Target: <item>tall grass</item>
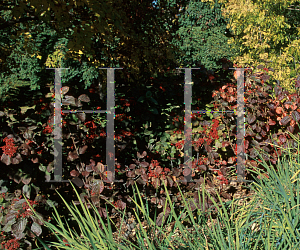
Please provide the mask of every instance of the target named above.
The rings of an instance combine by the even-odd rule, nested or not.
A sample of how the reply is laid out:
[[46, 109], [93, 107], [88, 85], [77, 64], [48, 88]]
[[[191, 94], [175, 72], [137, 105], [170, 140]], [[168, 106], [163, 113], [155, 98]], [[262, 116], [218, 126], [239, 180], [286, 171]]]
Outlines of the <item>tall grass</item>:
[[[144, 202], [138, 189], [134, 187], [134, 195], [132, 199], [135, 205], [135, 217], [139, 224], [136, 229], [135, 242], [122, 238], [119, 242], [113, 237], [112, 228], [113, 220], [107, 217], [106, 225], [95, 207], [91, 204], [93, 214], [81, 200], [72, 183], [80, 204], [83, 214], [74, 204], [70, 207], [61, 196], [73, 219], [77, 221], [81, 235], [70, 229], [67, 221], [63, 222], [54, 206], [54, 216], [57, 226], [45, 220], [45, 225], [56, 235], [57, 242], [45, 243], [40, 237], [36, 237], [45, 249], [144, 249], [223, 249], [252, 249], [300, 249], [300, 226], [299, 219], [300, 211], [299, 207], [300, 195], [300, 165], [299, 156], [288, 152], [289, 159], [284, 158], [279, 159], [277, 169], [271, 168], [259, 154], [266, 171], [256, 170], [251, 170], [257, 177], [250, 187], [254, 194], [249, 201], [241, 204], [237, 198], [227, 202], [222, 202], [221, 198], [216, 202], [205, 189], [203, 184], [202, 191], [198, 190], [199, 200], [203, 199], [207, 195], [214, 204], [213, 208], [217, 211], [217, 216], [213, 218], [213, 211], [204, 212], [204, 199], [193, 213], [188, 208], [189, 200], [185, 199], [181, 190], [179, 190], [185, 205], [180, 214], [177, 215], [166, 188], [167, 199], [165, 204], [164, 211], [169, 207], [169, 214], [165, 213], [165, 217], [161, 226], [157, 226], [154, 220], [150, 219], [148, 202]], [[182, 223], [188, 220], [193, 230], [188, 230]], [[175, 221], [174, 228], [167, 229], [171, 221]], [[142, 219], [148, 223], [146, 229], [142, 225]], [[125, 212], [119, 211], [124, 220]], [[103, 228], [99, 228], [99, 220]], [[121, 236], [121, 227], [118, 232]], [[298, 143], [299, 152], [299, 141], [295, 138]]]

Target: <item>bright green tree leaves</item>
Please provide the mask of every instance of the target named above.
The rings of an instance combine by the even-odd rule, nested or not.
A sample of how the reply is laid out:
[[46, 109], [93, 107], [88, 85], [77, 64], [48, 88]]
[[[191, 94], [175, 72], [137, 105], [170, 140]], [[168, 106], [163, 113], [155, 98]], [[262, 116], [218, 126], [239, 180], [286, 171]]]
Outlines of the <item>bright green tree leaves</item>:
[[294, 91], [293, 85], [296, 84], [291, 80], [299, 74], [300, 64], [300, 16], [299, 12], [300, 6], [300, 1], [290, 0], [286, 1], [280, 0], [264, 0], [260, 1], [246, 0], [220, 0], [224, 5], [223, 12], [226, 17], [230, 18], [229, 27], [233, 30], [234, 36], [230, 42], [235, 48], [239, 50], [240, 55], [234, 58], [234, 62], [242, 66], [256, 66], [262, 64], [268, 67], [274, 68], [275, 72], [270, 72], [273, 78], [279, 80], [282, 86], [291, 91]]

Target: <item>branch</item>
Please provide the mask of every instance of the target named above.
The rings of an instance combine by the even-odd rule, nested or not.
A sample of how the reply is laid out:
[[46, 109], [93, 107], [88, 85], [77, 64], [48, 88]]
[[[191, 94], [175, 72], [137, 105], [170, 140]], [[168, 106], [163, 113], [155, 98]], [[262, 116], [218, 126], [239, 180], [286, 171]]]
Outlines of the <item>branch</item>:
[[0, 25], [0, 30], [3, 30], [12, 26], [19, 23], [26, 22], [34, 20], [39, 20], [39, 18], [35, 16], [30, 16], [32, 17], [24, 17], [16, 20], [10, 21], [8, 21]]

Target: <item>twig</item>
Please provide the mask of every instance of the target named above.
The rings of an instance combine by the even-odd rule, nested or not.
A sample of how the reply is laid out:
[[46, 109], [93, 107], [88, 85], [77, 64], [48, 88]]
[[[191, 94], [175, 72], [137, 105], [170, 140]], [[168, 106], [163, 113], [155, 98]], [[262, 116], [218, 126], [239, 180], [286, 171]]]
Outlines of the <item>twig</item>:
[[[71, 131], [70, 130], [69, 123], [68, 125], [68, 129], [70, 133], [73, 143], [74, 147], [79, 158], [80, 163], [82, 168], [83, 168], [83, 164], [80, 158], [79, 150], [78, 150], [76, 145], [75, 143], [74, 136], [73, 138]], [[77, 168], [80, 173], [82, 170], [83, 169], [80, 170]]]

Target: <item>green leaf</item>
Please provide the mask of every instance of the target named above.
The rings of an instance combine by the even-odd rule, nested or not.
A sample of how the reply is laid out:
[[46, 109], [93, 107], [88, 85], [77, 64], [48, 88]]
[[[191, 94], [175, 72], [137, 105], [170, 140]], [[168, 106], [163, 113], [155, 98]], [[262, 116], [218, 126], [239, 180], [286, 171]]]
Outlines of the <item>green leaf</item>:
[[224, 152], [226, 152], [226, 148], [224, 147], [223, 147], [220, 149]]
[[26, 197], [29, 199], [30, 197], [31, 186], [26, 184], [26, 185], [23, 186], [22, 190]]
[[155, 108], [151, 108], [148, 110], [152, 113], [157, 115], [158, 114], [158, 110]]
[[146, 97], [143, 96], [139, 97], [140, 98], [136, 101], [141, 102], [143, 103], [145, 99], [145, 98]]
[[158, 105], [158, 103], [154, 98], [150, 97], [150, 99], [154, 104]]
[[151, 91], [147, 91], [146, 94], [146, 98], [150, 98], [152, 95]]
[[46, 170], [46, 166], [45, 166], [41, 164], [40, 163], [39, 169], [43, 172], [47, 171]]
[[151, 139], [150, 138], [149, 143], [151, 143], [151, 144], [155, 142], [155, 139]]

